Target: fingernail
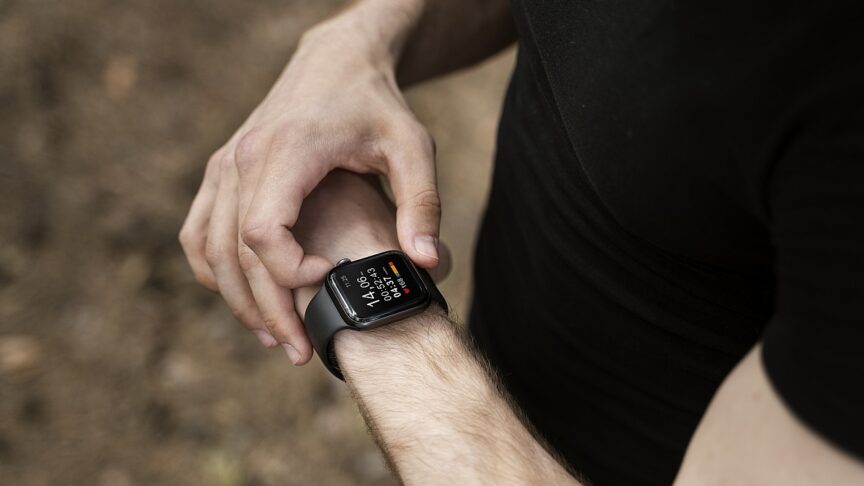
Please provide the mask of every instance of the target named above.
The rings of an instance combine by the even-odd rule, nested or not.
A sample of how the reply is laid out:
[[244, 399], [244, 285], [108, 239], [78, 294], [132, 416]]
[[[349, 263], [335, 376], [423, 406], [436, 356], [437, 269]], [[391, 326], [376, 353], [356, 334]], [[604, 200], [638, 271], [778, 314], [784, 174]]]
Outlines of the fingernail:
[[438, 239], [431, 236], [425, 235], [421, 235], [414, 238], [414, 243], [416, 251], [422, 255], [428, 257], [438, 260]]
[[266, 331], [261, 330], [253, 331], [253, 332], [260, 342], [264, 346], [269, 348], [275, 346], [277, 343], [275, 339]]
[[291, 345], [287, 343], [283, 343], [282, 346], [286, 352], [292, 364], [296, 364], [300, 359], [300, 355], [298, 351]]

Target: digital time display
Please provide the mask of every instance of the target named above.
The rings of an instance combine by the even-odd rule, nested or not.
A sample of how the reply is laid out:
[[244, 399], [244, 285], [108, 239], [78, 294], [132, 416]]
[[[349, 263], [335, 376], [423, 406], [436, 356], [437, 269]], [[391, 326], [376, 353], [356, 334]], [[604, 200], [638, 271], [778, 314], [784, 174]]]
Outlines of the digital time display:
[[333, 270], [329, 277], [329, 286], [338, 293], [342, 305], [347, 315], [357, 321], [368, 321], [392, 315], [401, 311], [413, 308], [428, 300], [428, 292], [421, 282], [412, 264], [400, 252], [387, 252], [340, 266]]

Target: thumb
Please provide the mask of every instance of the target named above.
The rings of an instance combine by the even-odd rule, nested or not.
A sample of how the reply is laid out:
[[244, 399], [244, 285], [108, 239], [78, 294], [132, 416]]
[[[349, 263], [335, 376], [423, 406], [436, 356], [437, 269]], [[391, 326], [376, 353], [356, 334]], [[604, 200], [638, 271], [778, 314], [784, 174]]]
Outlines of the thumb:
[[429, 269], [436, 267], [439, 262], [438, 240], [441, 214], [441, 205], [437, 187], [434, 157], [434, 144], [425, 130], [414, 139], [421, 139], [410, 144], [405, 143], [395, 156], [390, 158], [389, 169], [389, 180], [397, 208], [397, 233], [401, 249], [419, 266]]
[[444, 241], [440, 241], [438, 246], [439, 254], [439, 266], [429, 270], [428, 273], [436, 284], [441, 284], [448, 276], [452, 268], [452, 253], [448, 245]]

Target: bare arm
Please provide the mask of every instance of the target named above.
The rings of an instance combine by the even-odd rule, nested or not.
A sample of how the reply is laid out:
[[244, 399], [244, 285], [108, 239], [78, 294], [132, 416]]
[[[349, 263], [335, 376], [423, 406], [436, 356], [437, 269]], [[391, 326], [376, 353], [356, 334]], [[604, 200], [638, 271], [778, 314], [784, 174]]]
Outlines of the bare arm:
[[337, 335], [335, 347], [348, 383], [367, 421], [395, 471], [406, 484], [579, 484], [552, 455], [537, 441], [523, 424], [481, 360], [477, 359], [455, 325], [436, 308], [406, 322], [369, 332], [344, 332]]
[[728, 484], [755, 485], [858, 485], [864, 484], [864, 464], [837, 449], [807, 428], [789, 412], [769, 383], [760, 359], [761, 349], [757, 345], [726, 379], [712, 401], [691, 442], [675, 484], [680, 485], [724, 485]]

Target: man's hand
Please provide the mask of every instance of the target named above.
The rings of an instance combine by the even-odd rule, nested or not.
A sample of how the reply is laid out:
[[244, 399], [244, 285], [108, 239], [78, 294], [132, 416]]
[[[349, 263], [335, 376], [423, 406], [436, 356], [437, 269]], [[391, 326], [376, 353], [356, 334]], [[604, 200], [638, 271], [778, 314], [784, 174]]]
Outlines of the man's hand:
[[[343, 171], [334, 171], [309, 195], [305, 203], [296, 227], [298, 238], [304, 247], [333, 261], [345, 258], [355, 260], [399, 247], [395, 225], [395, 209], [381, 189], [380, 183], [375, 177], [358, 175]], [[294, 293], [296, 306], [300, 315], [305, 315], [305, 309], [321, 286], [315, 285], [296, 289]]]
[[[396, 210], [382, 190], [379, 180], [373, 176], [362, 176], [345, 171], [338, 170], [330, 173], [306, 199], [295, 229], [299, 242], [307, 249], [332, 261], [344, 258], [356, 260], [385, 251], [400, 248], [396, 232]], [[295, 289], [294, 294], [296, 307], [300, 316], [305, 315], [305, 309], [321, 286], [316, 285]], [[450, 256], [446, 245], [441, 243], [441, 263], [430, 273], [436, 281], [444, 278], [450, 266]]]
[[422, 12], [421, 0], [401, 2], [365, 2], [306, 33], [297, 52], [269, 94], [232, 138], [210, 158], [201, 187], [179, 237], [198, 281], [209, 289], [220, 292], [236, 317], [268, 347], [282, 344], [294, 364], [303, 364], [310, 359], [312, 350], [293, 305], [290, 289], [317, 283], [333, 263], [323, 256], [307, 254], [296, 236], [295, 226], [304, 200], [327, 174], [338, 167], [361, 173], [386, 174], [396, 199], [399, 245], [416, 264], [430, 269], [438, 264], [439, 201], [436, 184], [433, 141], [405, 104], [395, 80], [395, 62], [407, 34]]

